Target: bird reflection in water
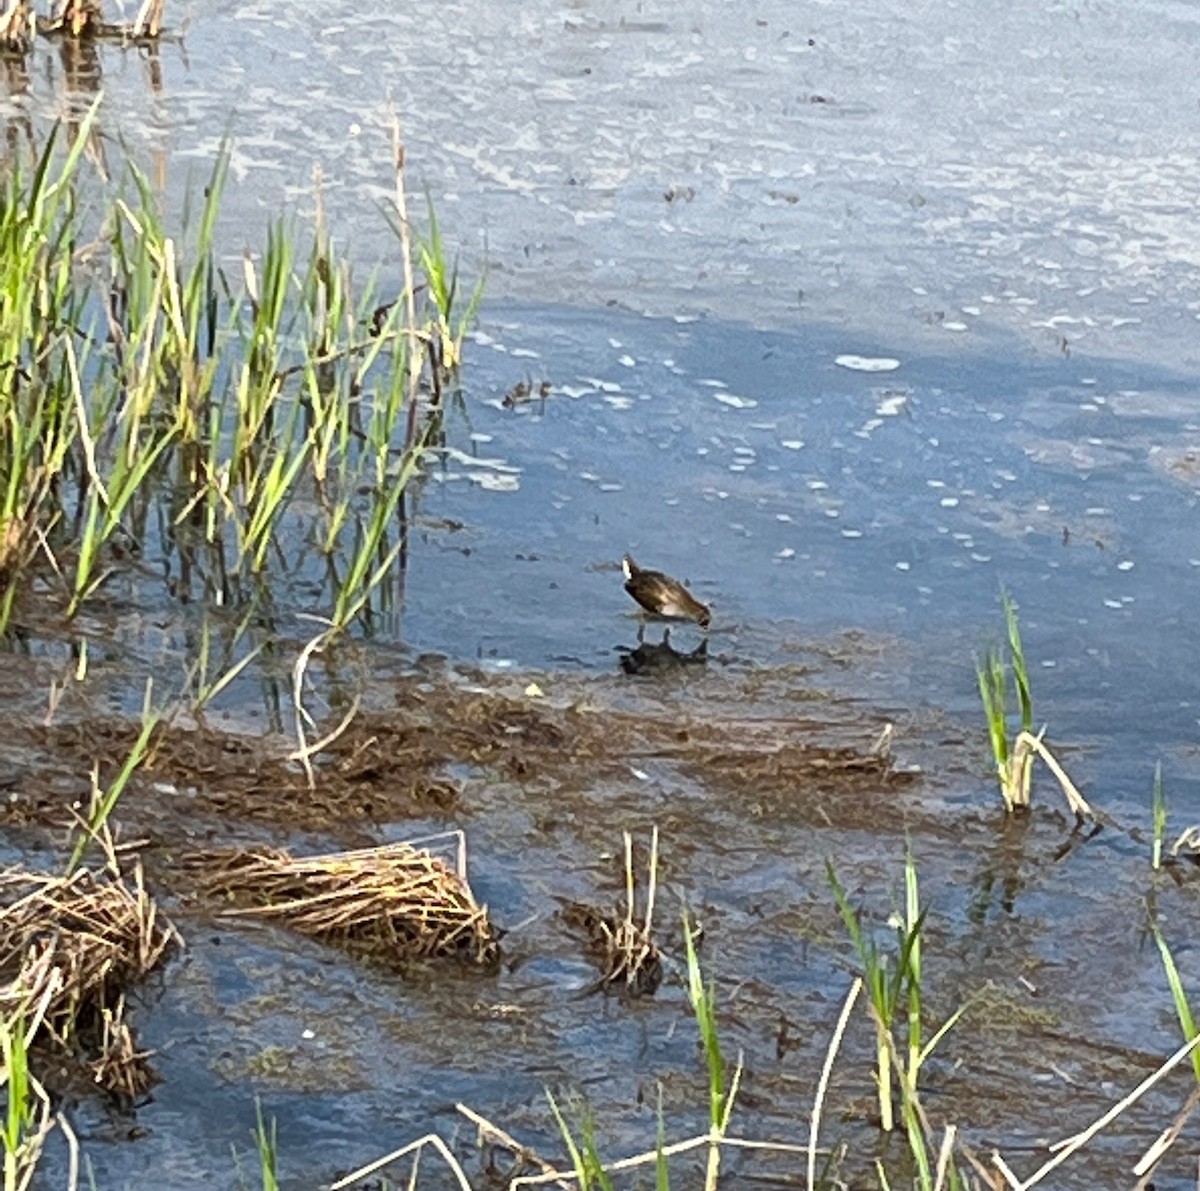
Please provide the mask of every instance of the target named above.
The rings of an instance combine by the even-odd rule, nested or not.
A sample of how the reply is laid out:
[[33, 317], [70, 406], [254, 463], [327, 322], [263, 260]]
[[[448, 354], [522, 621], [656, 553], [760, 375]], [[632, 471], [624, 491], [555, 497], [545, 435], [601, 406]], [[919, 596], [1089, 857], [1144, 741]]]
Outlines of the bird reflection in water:
[[670, 629], [664, 629], [662, 640], [658, 644], [647, 643], [644, 638], [645, 626], [640, 626], [638, 633], [638, 643], [636, 648], [621, 647], [622, 653], [620, 664], [623, 671], [632, 675], [663, 674], [706, 664], [708, 659], [708, 642], [706, 637], [694, 650], [686, 652], [675, 649], [670, 643]]

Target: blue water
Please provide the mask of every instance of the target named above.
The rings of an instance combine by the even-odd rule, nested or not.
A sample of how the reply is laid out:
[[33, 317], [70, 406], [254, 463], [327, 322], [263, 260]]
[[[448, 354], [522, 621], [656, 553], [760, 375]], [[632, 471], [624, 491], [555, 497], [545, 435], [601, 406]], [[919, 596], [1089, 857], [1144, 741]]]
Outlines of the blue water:
[[[854, 699], [865, 721], [897, 720], [896, 755], [931, 766], [928, 783], [851, 831], [763, 821], [659, 767], [562, 793], [499, 787], [469, 823], [476, 885], [507, 926], [518, 965], [494, 982], [443, 976], [406, 983], [281, 936], [188, 923], [192, 956], [169, 970], [139, 1019], [165, 1081], [137, 1121], [151, 1136], [132, 1144], [91, 1104], [75, 1113], [102, 1186], [212, 1186], [233, 1179], [230, 1144], [248, 1155], [255, 1092], [280, 1119], [285, 1185], [305, 1186], [433, 1128], [474, 1152], [450, 1105], [459, 1096], [555, 1151], [542, 1086], [584, 1086], [624, 1153], [652, 1138], [655, 1077], [668, 1081], [673, 1129], [704, 1099], [683, 992], [670, 980], [652, 1007], [573, 999], [593, 973], [553, 924], [554, 896], [604, 889], [597, 857], [628, 825], [669, 824], [673, 879], [708, 920], [730, 1037], [748, 1048], [769, 1131], [791, 1130], [806, 1112], [848, 963], [823, 873], [831, 849], [853, 894], [882, 922], [895, 903], [905, 814], [915, 806], [944, 808], [917, 842], [942, 967], [1061, 1014], [1062, 1029], [1166, 1054], [1174, 1042], [1169, 996], [1142, 930], [1148, 878], [1142, 844], [1114, 831], [1061, 862], [1054, 787], [1040, 776], [1030, 841], [998, 833], [972, 661], [1003, 634], [1001, 588], [1018, 601], [1039, 723], [1089, 797], [1128, 824], [1147, 821], [1151, 771], [1161, 757], [1174, 829], [1200, 817], [1200, 699], [1195, 690], [1200, 404], [1197, 128], [1192, 97], [1200, 23], [1192, 6], [1161, 1], [916, 5], [874, 0], [852, 6], [579, 3], [362, 5], [216, 0], [157, 58], [104, 46], [83, 72], [43, 44], [26, 75], [10, 70], [0, 99], [10, 140], [103, 92], [94, 157], [118, 166], [118, 138], [143, 166], [173, 219], [229, 134], [233, 149], [219, 260], [234, 273], [273, 217], [311, 218], [318, 184], [334, 239], [393, 290], [401, 277], [394, 238], [377, 208], [391, 196], [390, 116], [402, 117], [414, 211], [426, 185], [467, 277], [488, 267], [488, 296], [446, 424], [448, 452], [430, 456], [414, 493], [412, 554], [402, 593], [337, 679], [386, 705], [392, 676], [429, 650], [525, 684], [593, 681], [601, 701], [664, 688], [627, 683], [617, 664], [639, 630], [617, 566], [623, 552], [685, 580], [714, 610], [709, 666], [689, 677], [679, 702], [737, 731], [737, 684], [767, 675], [784, 725], [810, 686]], [[88, 710], [137, 712], [148, 672], [173, 689], [200, 647], [204, 610], [168, 598], [151, 538], [144, 568], [119, 572], [74, 626], [28, 636], [12, 649], [10, 711], [40, 720], [51, 684], [74, 674], [79, 637], [89, 638]], [[256, 732], [290, 724], [290, 664], [327, 595], [301, 568], [247, 641], [274, 645], [212, 713]], [[1061, 1073], [1033, 1062], [1030, 1132], [1061, 1124]], [[1195, 976], [1190, 890], [1162, 898], [1184, 976]], [[772, 1057], [780, 1013], [793, 1018], [805, 1066]], [[549, 396], [508, 410], [503, 395], [520, 382], [549, 383]], [[846, 1056], [867, 1100], [869, 1029]], [[249, 1074], [266, 1046], [288, 1065], [271, 1079]], [[991, 1105], [963, 1125], [991, 1145]], [[1157, 1105], [1144, 1132], [1154, 1136], [1176, 1108]], [[1116, 1099], [1125, 1070], [1095, 1093]]]

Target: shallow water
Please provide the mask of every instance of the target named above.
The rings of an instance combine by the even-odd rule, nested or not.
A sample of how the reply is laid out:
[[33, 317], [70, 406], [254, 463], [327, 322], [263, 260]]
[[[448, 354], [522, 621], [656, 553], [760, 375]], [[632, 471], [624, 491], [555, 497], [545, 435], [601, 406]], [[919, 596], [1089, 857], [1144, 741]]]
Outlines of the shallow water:
[[[318, 165], [333, 234], [395, 285], [399, 261], [378, 206], [391, 194], [387, 112], [401, 111], [414, 186], [426, 185], [469, 274], [488, 261], [488, 294], [440, 457], [421, 485], [403, 608], [362, 651], [368, 701], [387, 705], [393, 680], [426, 651], [473, 663], [518, 693], [533, 676], [553, 700], [677, 707], [680, 719], [735, 716], [760, 680], [760, 708], [786, 720], [813, 691], [854, 701], [866, 736], [892, 717], [898, 756], [929, 771], [918, 790], [829, 825], [785, 806], [744, 804], [652, 757], [625, 781], [586, 775], [577, 788], [531, 789], [464, 771], [474, 882], [506, 926], [523, 964], [493, 980], [436, 974], [402, 983], [285, 936], [186, 919], [191, 953], [146, 998], [142, 1030], [164, 1077], [132, 1143], [94, 1107], [81, 1109], [101, 1187], [138, 1184], [154, 1172], [180, 1188], [230, 1180], [229, 1144], [248, 1152], [255, 1091], [278, 1118], [288, 1185], [309, 1186], [435, 1126], [470, 1150], [456, 1097], [555, 1153], [542, 1087], [582, 1087], [615, 1154], [653, 1139], [653, 1079], [664, 1078], [679, 1128], [703, 1102], [685, 999], [672, 980], [648, 1006], [575, 999], [594, 974], [554, 924], [555, 896], [616, 897], [609, 859], [623, 829], [661, 824], [673, 882], [705, 916], [730, 1039], [748, 1053], [748, 1132], [795, 1136], [845, 983], [845, 952], [822, 869], [827, 854], [880, 921], [896, 900], [905, 827], [911, 828], [932, 906], [934, 988], [950, 1008], [989, 981], [1051, 1013], [1035, 1045], [978, 1023], [961, 1032], [931, 1095], [963, 1104], [974, 1144], [1012, 1146], [1065, 1128], [1054, 1106], [1066, 1094], [1080, 1126], [1144, 1074], [1139, 1061], [1175, 1046], [1169, 996], [1144, 934], [1145, 847], [1114, 831], [1054, 862], [1067, 828], [1045, 812], [1024, 838], [997, 825], [971, 659], [1000, 633], [999, 588], [1018, 599], [1039, 714], [1085, 792], [1128, 826], [1146, 822], [1153, 761], [1162, 756], [1175, 827], [1200, 817], [1191, 609], [1200, 573], [1197, 507], [1198, 140], [1189, 108], [1199, 27], [1190, 7], [1171, 3], [970, 5], [792, 5], [406, 4], [394, 12], [303, 2], [206, 5], [157, 63], [107, 47], [81, 69], [42, 47], [24, 84], [9, 74], [8, 127], [80, 106], [103, 84], [102, 130], [126, 138], [177, 207], [229, 130], [234, 152], [222, 241], [231, 264], [280, 208], [309, 217]], [[94, 634], [94, 682], [112, 707], [136, 708], [146, 672], [177, 673], [193, 624], [141, 573], [115, 585], [73, 632], [29, 638], [8, 706], [35, 719], [78, 631]], [[623, 551], [685, 579], [715, 611], [708, 666], [683, 676], [627, 680], [617, 665], [639, 628], [616, 566]], [[1110, 1184], [1176, 1109], [1168, 1096], [1060, 1186]], [[1163, 900], [1181, 971], [1194, 977], [1195, 897], [1169, 889]], [[239, 728], [285, 722], [249, 681], [224, 711]], [[843, 1093], [867, 1105], [866, 1033], [848, 1043]], [[503, 397], [522, 381], [551, 384], [547, 398], [506, 409]], [[1079, 1050], [1084, 1036], [1127, 1048], [1110, 1067]], [[800, 1040], [795, 1053], [775, 1050], [781, 1017]], [[283, 620], [312, 611], [296, 583]], [[396, 839], [443, 824], [387, 824]], [[671, 642], [690, 650], [701, 638], [684, 627]]]
[[[1181, 3], [1016, 3], [1000, 15], [963, 2], [922, 9], [881, 0], [851, 9], [821, 3], [804, 10], [768, 0], [749, 7], [537, 2], [522, 7], [414, 4], [392, 14], [302, 0], [285, 6], [224, 0], [192, 20], [183, 49], [163, 49], [161, 90], [147, 103], [135, 57], [101, 56], [111, 118], [126, 136], [166, 153], [177, 182], [180, 163], [206, 164], [227, 128], [236, 138], [235, 169], [245, 223], [275, 212], [280, 201], [310, 206], [313, 165], [320, 164], [335, 210], [367, 260], [388, 238], [362, 211], [392, 193], [385, 133], [390, 104], [403, 116], [413, 167], [472, 254], [489, 247], [492, 294], [589, 308], [608, 300], [668, 316], [690, 307], [791, 327], [817, 318], [903, 342], [952, 340], [1004, 325], [1037, 350], [1053, 350], [1062, 336], [1091, 353], [1177, 364], [1189, 361], [1200, 262], [1194, 242], [1196, 127], [1185, 115], [1198, 22]], [[43, 109], [57, 110], [62, 100], [39, 76], [32, 85]]]

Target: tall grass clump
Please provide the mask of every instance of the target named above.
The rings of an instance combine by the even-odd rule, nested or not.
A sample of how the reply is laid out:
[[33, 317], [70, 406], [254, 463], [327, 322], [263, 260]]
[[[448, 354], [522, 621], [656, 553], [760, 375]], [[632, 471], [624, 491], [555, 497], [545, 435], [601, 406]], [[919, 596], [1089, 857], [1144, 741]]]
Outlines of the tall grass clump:
[[903, 911], [891, 918], [895, 946], [885, 948], [865, 926], [858, 911], [853, 907], [831, 861], [827, 861], [827, 876], [837, 905], [860, 965], [876, 1038], [876, 1060], [875, 1075], [882, 1130], [889, 1133], [896, 1125], [896, 1095], [899, 1090], [902, 1109], [907, 1109], [909, 1100], [915, 1101], [920, 1071], [931, 1052], [964, 1012], [961, 1007], [926, 1040], [925, 1035], [922, 936], [926, 913], [920, 906], [918, 877], [914, 858], [908, 850], [905, 861], [905, 891]]
[[[405, 525], [404, 494], [441, 428], [441, 395], [460, 365], [462, 336], [478, 302], [479, 289], [461, 313], [455, 300], [459, 283], [430, 205], [430, 230], [423, 241], [408, 228], [402, 150], [397, 152], [395, 223], [402, 233], [397, 292], [381, 288], [386, 263], [361, 284], [319, 217], [310, 242], [283, 220], [271, 223], [260, 251], [246, 250], [240, 271], [222, 268], [217, 249], [220, 205], [227, 179], [228, 148], [219, 154], [195, 217], [173, 234], [147, 177], [129, 162], [122, 191], [103, 202], [98, 223], [82, 199], [81, 156], [91, 117], [64, 153], [53, 136], [36, 162], [9, 164], [0, 214], [0, 503], [0, 632], [5, 630], [35, 576], [44, 579], [38, 610], [73, 617], [115, 577], [140, 585], [149, 581], [150, 567], [129, 565], [152, 550], [167, 576], [165, 598], [209, 607], [254, 606], [301, 582], [307, 609], [317, 587], [330, 629], [342, 632], [390, 604], [389, 581], [403, 561]], [[434, 296], [422, 315], [413, 296], [423, 287]], [[88, 194], [107, 194], [94, 180]]]
[[[1057, 779], [1070, 808], [1079, 818], [1092, 817], [1092, 810], [1044, 743], [1044, 728], [1035, 734], [1031, 683], [1021, 637], [1016, 605], [1007, 592], [1001, 592], [1001, 599], [1006, 625], [1007, 647], [990, 647], [976, 665], [977, 681], [988, 729], [992, 755], [1001, 794], [1008, 814], [1026, 812], [1031, 804], [1033, 761], [1040, 756]], [[1015, 723], [1010, 715], [1009, 686], [1017, 709]]]
[[78, 234], [74, 182], [96, 111], [93, 105], [66, 154], [59, 154], [57, 128], [32, 166], [10, 168], [0, 181], [0, 530], [0, 629], [9, 622], [20, 578], [33, 557], [43, 536], [72, 512], [63, 498], [63, 479], [78, 456], [75, 395], [67, 355], [88, 300], [71, 268]]

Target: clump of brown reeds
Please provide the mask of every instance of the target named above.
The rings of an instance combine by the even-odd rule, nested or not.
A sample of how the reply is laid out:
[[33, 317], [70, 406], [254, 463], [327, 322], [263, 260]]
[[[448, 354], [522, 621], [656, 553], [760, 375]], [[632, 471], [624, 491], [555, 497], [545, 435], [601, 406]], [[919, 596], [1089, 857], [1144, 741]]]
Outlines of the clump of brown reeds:
[[125, 1016], [125, 991], [152, 971], [179, 937], [173, 926], [162, 917], [144, 887], [140, 865], [136, 861], [128, 878], [116, 868], [110, 851], [108, 867], [98, 872], [82, 867], [69, 876], [35, 873], [15, 865], [0, 871], [0, 1016], [26, 1015], [28, 1043], [42, 1039], [69, 1051], [84, 1050], [95, 1082], [108, 1091], [137, 1098], [154, 1082], [145, 1052], [138, 1051]]
[[37, 17], [30, 0], [0, 0], [0, 54], [24, 54], [29, 50], [37, 33], [70, 38], [75, 40], [97, 38], [123, 41], [152, 42], [160, 37], [162, 31], [165, 0], [143, 0], [133, 22], [112, 22], [105, 19], [101, 0], [57, 0], [48, 17]]
[[24, 53], [29, 47], [36, 29], [35, 17], [28, 0], [4, 0], [3, 9], [0, 13], [0, 51], [11, 53]]
[[465, 839], [460, 831], [452, 834], [457, 843], [453, 865], [417, 843], [400, 843], [312, 857], [294, 857], [286, 851], [271, 849], [208, 851], [188, 857], [189, 866], [201, 869], [200, 883], [207, 893], [236, 903], [225, 914], [260, 917], [374, 960], [393, 963], [454, 956], [487, 966], [499, 959], [499, 933], [488, 918], [487, 908], [478, 904], [467, 881]]
[[[105, 20], [101, 0], [58, 0], [49, 19], [40, 23], [45, 32], [66, 35], [73, 38], [99, 37], [114, 38], [153, 39], [161, 34], [164, 0], [144, 0], [133, 23], [114, 23]], [[16, 0], [17, 4], [27, 5], [24, 0]]]
[[657, 991], [663, 972], [661, 957], [651, 935], [657, 878], [658, 832], [656, 826], [652, 832], [644, 915], [637, 921], [632, 839], [629, 832], [624, 832], [625, 864], [625, 905], [610, 915], [582, 902], [568, 902], [563, 909], [563, 921], [586, 936], [589, 953], [601, 968], [601, 975], [594, 987], [632, 997], [651, 996]]

